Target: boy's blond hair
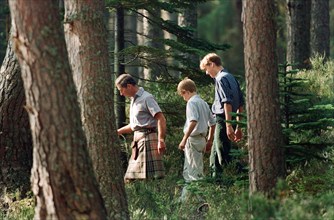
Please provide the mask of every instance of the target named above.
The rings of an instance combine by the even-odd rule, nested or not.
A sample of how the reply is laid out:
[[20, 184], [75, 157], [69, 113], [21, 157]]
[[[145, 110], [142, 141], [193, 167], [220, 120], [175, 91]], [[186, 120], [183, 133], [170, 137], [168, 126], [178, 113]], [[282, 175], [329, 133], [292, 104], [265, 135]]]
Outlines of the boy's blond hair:
[[192, 93], [192, 92], [196, 92], [197, 88], [196, 87], [195, 82], [187, 77], [185, 78], [181, 81], [179, 83], [177, 89], [178, 94], [181, 95], [183, 92], [188, 91]]

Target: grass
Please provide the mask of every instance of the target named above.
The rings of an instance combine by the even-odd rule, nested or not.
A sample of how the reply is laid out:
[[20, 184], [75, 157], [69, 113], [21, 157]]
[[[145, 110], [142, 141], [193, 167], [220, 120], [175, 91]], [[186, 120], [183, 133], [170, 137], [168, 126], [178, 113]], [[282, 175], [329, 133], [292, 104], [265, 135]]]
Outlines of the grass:
[[[179, 99], [175, 98], [175, 88], [172, 88], [172, 95], [168, 97], [168, 101], [172, 100], [176, 104], [171, 104], [157, 95], [158, 99], [173, 107], [172, 112], [183, 112], [168, 121], [168, 130], [174, 131], [168, 135], [168, 152], [165, 157], [165, 164], [168, 171], [166, 178], [160, 180], [136, 182], [126, 185], [126, 191], [131, 219], [164, 219], [168, 220], [185, 219], [221, 219], [226, 220], [233, 219], [283, 220], [287, 219], [296, 220], [334, 220], [334, 167], [333, 163], [334, 157], [333, 145], [323, 156], [324, 160], [310, 160], [296, 163], [289, 167], [287, 178], [277, 184], [275, 198], [268, 198], [260, 194], [249, 196], [247, 175], [239, 175], [231, 169], [226, 169], [223, 183], [217, 183], [210, 178], [194, 183], [189, 186], [190, 197], [184, 202], [179, 202], [183, 185], [182, 175], [183, 155], [177, 148], [182, 135], [182, 125], [185, 119], [179, 120], [184, 114], [184, 106], [178, 106]], [[34, 213], [34, 199], [31, 194], [26, 197], [22, 198], [19, 191], [11, 193], [3, 191], [0, 196], [0, 219], [33, 219]], [[305, 77], [311, 80], [311, 92], [317, 93], [318, 97], [324, 97], [321, 102], [333, 103], [333, 76], [334, 62], [330, 61], [324, 66], [322, 60], [314, 60], [312, 74], [304, 73]], [[322, 134], [319, 140], [327, 139], [332, 141], [334, 136], [333, 130]], [[199, 208], [203, 203], [207, 203], [209, 208], [204, 212], [200, 212]], [[205, 157], [205, 167], [208, 169], [208, 157]], [[160, 95], [166, 94], [165, 90], [158, 91]], [[294, 138], [303, 138], [300, 134]], [[210, 170], [205, 170], [207, 177]], [[303, 136], [309, 137], [308, 133]]]
[[[331, 160], [325, 161], [311, 160], [304, 164], [297, 166], [290, 170], [289, 174], [285, 180], [280, 182], [277, 186], [276, 193], [276, 197], [269, 199], [259, 193], [249, 197], [247, 177], [239, 175], [228, 170], [225, 173], [225, 181], [218, 183], [209, 178], [203, 180], [192, 184], [188, 187], [189, 192], [189, 196], [186, 201], [182, 202], [179, 201], [183, 184], [181, 173], [176, 171], [182, 168], [182, 164], [171, 166], [168, 175], [163, 180], [139, 181], [126, 185], [126, 189], [131, 219], [166, 219], [170, 220], [183, 219], [217, 219], [221, 220], [248, 219], [266, 219], [321, 220], [334, 219], [334, 177], [334, 168]], [[4, 191], [0, 198], [0, 219], [12, 220], [21, 219], [33, 219], [34, 213], [34, 199], [31, 195], [25, 198], [21, 198], [20, 192], [9, 193]], [[209, 208], [202, 212], [198, 209], [203, 203], [207, 203]], [[333, 152], [329, 152], [329, 158], [333, 158]]]

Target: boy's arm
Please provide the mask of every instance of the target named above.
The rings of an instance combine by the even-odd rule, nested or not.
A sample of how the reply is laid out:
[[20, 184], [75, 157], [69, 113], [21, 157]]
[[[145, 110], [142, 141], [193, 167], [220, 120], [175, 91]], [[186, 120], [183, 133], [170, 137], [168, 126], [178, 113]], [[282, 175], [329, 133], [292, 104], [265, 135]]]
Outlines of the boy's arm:
[[186, 142], [192, 132], [196, 126], [197, 122], [198, 121], [190, 121], [189, 125], [179, 145], [179, 149], [182, 150], [185, 148]]
[[[226, 133], [228, 138], [232, 141], [235, 139], [235, 135], [233, 127], [231, 123], [229, 122], [225, 122], [226, 128]], [[232, 119], [232, 114], [231, 116], [232, 109], [232, 105], [228, 103], [224, 103], [225, 120], [227, 121], [231, 121]]]
[[[243, 135], [242, 132], [241, 127], [240, 129], [238, 124], [236, 125], [235, 136], [234, 141], [236, 142], [240, 141]], [[237, 111], [238, 114], [243, 112], [243, 106], [240, 106]], [[242, 117], [238, 115], [236, 118], [237, 121], [240, 122], [242, 118], [240, 118]]]
[[215, 124], [210, 126], [208, 135], [207, 142], [205, 150], [205, 152], [207, 152], [211, 151], [211, 150], [213, 143], [215, 128]]

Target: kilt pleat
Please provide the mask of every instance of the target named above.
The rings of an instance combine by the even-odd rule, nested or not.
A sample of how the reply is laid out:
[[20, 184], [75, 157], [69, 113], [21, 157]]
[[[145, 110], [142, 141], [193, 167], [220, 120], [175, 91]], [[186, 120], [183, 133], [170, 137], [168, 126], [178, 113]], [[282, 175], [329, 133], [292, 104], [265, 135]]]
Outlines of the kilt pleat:
[[157, 133], [151, 133], [144, 136], [138, 140], [137, 146], [139, 151], [136, 161], [132, 155], [129, 160], [129, 164], [124, 178], [125, 180], [142, 179], [163, 178], [165, 175], [165, 169], [162, 158], [162, 155], [158, 153], [158, 146]]

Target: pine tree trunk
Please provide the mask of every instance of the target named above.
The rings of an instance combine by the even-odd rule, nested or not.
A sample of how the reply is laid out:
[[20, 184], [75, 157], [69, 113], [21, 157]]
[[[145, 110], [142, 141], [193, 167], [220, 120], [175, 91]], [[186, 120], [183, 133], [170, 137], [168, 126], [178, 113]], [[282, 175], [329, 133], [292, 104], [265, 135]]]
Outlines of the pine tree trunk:
[[278, 83], [278, 67], [276, 61], [276, 31], [274, 2], [270, 0], [245, 0], [243, 7], [243, 22], [245, 53], [246, 80], [247, 92], [247, 105], [248, 135], [250, 174], [250, 192], [251, 194], [257, 191], [267, 194], [271, 194], [279, 178], [284, 178], [285, 171], [284, 160], [282, 134], [280, 122]]
[[[137, 30], [136, 32], [137, 24], [137, 14], [133, 12], [125, 11], [124, 20], [124, 41], [125, 48], [136, 46], [138, 46], [137, 35]], [[134, 58], [138, 55], [136, 54], [130, 54], [125, 57], [125, 63], [126, 63], [125, 67], [125, 71], [135, 77], [139, 77], [139, 63], [138, 56], [135, 60]]]
[[8, 5], [8, 0], [0, 0], [0, 12], [1, 10], [0, 17], [0, 62], [1, 64], [6, 54], [6, 46], [7, 48], [6, 42], [8, 42], [9, 38], [10, 20], [10, 16], [8, 10], [7, 11]]
[[[161, 17], [161, 11], [157, 9], [150, 11], [144, 10], [143, 13], [144, 16], [143, 21], [143, 25], [144, 45], [151, 48], [158, 50], [163, 50], [164, 48], [163, 44], [158, 40], [163, 38], [163, 33], [160, 27], [159, 27], [151, 21], [155, 19]], [[162, 76], [165, 71], [164, 65], [166, 65], [165, 58], [157, 52], [153, 53], [145, 53], [145, 59], [144, 63], [145, 67], [143, 71], [144, 79], [155, 80], [161, 76]]]
[[[179, 66], [179, 60], [177, 60], [173, 58], [167, 58], [166, 60], [167, 66], [172, 67], [168, 69], [168, 75], [172, 77], [173, 78], [177, 78], [180, 76], [180, 72], [179, 71], [174, 69], [174, 68]], [[174, 12], [168, 12], [162, 9], [161, 14], [162, 19], [163, 19], [170, 22], [177, 23], [178, 21], [178, 13]], [[168, 39], [176, 41], [177, 40], [175, 35], [169, 32], [164, 30], [163, 33], [163, 35], [164, 39]], [[171, 48], [170, 46], [166, 45], [165, 46], [165, 50], [170, 50]], [[198, 67], [198, 62], [196, 64]]]
[[[183, 10], [182, 13], [179, 13], [178, 20], [178, 25], [181, 27], [191, 28], [193, 32], [192, 33], [191, 38], [197, 38], [198, 33], [197, 28], [197, 10], [198, 4], [194, 2], [193, 4], [192, 2], [192, 8]], [[198, 55], [194, 53], [192, 54], [191, 54], [187, 53], [189, 54], [184, 54], [184, 56], [187, 61], [185, 62], [188, 65], [196, 67], [198, 66], [199, 60], [200, 60]]]
[[19, 186], [23, 191], [23, 193], [30, 188], [30, 181], [29, 181], [32, 162], [32, 142], [31, 133], [28, 115], [25, 109], [25, 98], [23, 84], [21, 76], [21, 72], [19, 64], [13, 50], [11, 41], [8, 42], [6, 55], [0, 71], [0, 154], [1, 167], [0, 178], [0, 185], [4, 184], [6, 188], [15, 190]]
[[329, 1], [327, 0], [312, 0], [311, 7], [311, 32], [310, 30], [311, 36], [311, 55], [313, 56], [318, 54], [325, 57], [325, 59], [329, 58], [330, 52], [330, 36], [329, 17], [330, 19], [329, 10]]
[[[124, 31], [124, 8], [120, 7], [116, 9], [115, 18], [115, 38], [114, 59], [114, 68], [116, 77], [117, 77], [125, 72], [124, 59], [124, 57], [120, 55], [122, 50], [124, 50], [125, 46]], [[125, 97], [120, 95], [119, 91], [115, 88], [116, 98], [116, 109], [115, 114], [116, 112], [117, 128], [124, 127], [127, 123], [126, 124], [125, 102]]]
[[296, 68], [309, 68], [310, 46], [310, 20], [311, 0], [287, 0], [287, 62], [290, 64], [294, 64]]
[[13, 36], [15, 51], [20, 63], [26, 98], [26, 108], [28, 112], [32, 131], [33, 148], [32, 188], [36, 198], [35, 219], [106, 219], [106, 211], [88, 154], [86, 141], [82, 126], [76, 90], [68, 60], [64, 36], [60, 20], [57, 1], [51, 0], [38, 0], [32, 1], [16, 0], [9, 2], [11, 12], [13, 28]]
[[102, 195], [103, 195], [108, 213], [110, 219], [129, 219], [123, 176], [120, 158], [120, 145], [117, 138], [114, 110], [113, 91], [114, 86], [112, 81], [112, 77], [109, 64], [107, 37], [107, 30], [103, 20], [104, 18], [104, 8], [103, 1], [95, 0], [93, 1], [65, 1], [65, 33], [68, 51], [71, 64], [81, 106], [81, 112], [84, 129], [87, 139], [88, 147]]
[[[145, 41], [144, 30], [144, 18], [142, 15], [144, 14], [144, 10], [142, 9], [138, 9], [137, 21], [137, 25], [136, 30], [138, 34], [137, 35], [137, 44], [140, 45], [144, 45]], [[138, 69], [138, 75], [139, 79], [138, 82], [145, 78], [144, 75], [144, 63], [141, 59], [140, 61], [140, 65]]]

